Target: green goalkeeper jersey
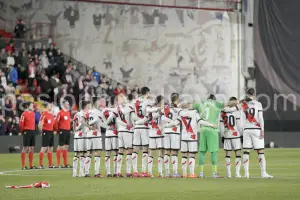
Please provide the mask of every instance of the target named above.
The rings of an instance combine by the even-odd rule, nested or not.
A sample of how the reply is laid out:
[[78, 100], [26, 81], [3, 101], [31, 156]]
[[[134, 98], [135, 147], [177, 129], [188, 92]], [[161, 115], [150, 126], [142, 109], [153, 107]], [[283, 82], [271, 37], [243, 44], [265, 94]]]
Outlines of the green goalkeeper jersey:
[[208, 100], [195, 104], [192, 105], [193, 109], [196, 109], [201, 115], [201, 116], [204, 120], [209, 122], [213, 124], [218, 124], [218, 119], [220, 111], [224, 108], [224, 104], [220, 102], [213, 100]]

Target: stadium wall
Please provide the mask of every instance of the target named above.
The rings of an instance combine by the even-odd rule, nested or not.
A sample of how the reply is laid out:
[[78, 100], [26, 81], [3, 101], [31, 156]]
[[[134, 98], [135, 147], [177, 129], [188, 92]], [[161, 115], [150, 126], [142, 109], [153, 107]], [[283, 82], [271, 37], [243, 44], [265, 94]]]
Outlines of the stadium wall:
[[[265, 144], [269, 144], [271, 141], [275, 143], [276, 147], [289, 148], [299, 148], [300, 146], [300, 134], [297, 132], [265, 132]], [[23, 138], [20, 136], [1, 136], [0, 145], [0, 153], [10, 153], [8, 148], [18, 146], [22, 149], [22, 144]], [[41, 136], [37, 136], [36, 139], [36, 143], [35, 152], [39, 152], [42, 144], [41, 142], [42, 140]], [[73, 137], [72, 135], [70, 142], [69, 151], [73, 151]], [[55, 146], [55, 150], [58, 143], [58, 137], [55, 137], [55, 143], [54, 141]], [[17, 150], [16, 153], [20, 153], [20, 150]], [[223, 147], [221, 143], [220, 144], [220, 148], [222, 148]], [[104, 143], [104, 138], [103, 141]]]
[[63, 52], [90, 66], [95, 65], [97, 69], [112, 78], [122, 83], [126, 83], [131, 86], [144, 85], [150, 86], [153, 92], [167, 95], [175, 91], [181, 93], [192, 96], [192, 100], [198, 100], [210, 93], [222, 94], [220, 98], [225, 99], [232, 95], [240, 97], [244, 88], [243, 77], [241, 71], [242, 64], [241, 57], [241, 34], [239, 17], [240, 13], [220, 10], [209, 10], [183, 9], [167, 7], [140, 6], [94, 3], [90, 2], [58, 1], [49, 0], [39, 1], [28, 1], [9, 0], [3, 16], [12, 19], [19, 17], [25, 18], [28, 23], [40, 22], [47, 23], [51, 22], [55, 27], [54, 40]]

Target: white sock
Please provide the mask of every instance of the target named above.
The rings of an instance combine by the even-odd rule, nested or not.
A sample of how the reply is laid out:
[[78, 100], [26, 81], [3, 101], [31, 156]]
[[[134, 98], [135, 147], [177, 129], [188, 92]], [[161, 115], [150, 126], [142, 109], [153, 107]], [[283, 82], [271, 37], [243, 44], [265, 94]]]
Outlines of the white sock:
[[194, 157], [190, 157], [189, 160], [190, 175], [191, 174], [195, 174], [195, 158]]
[[236, 176], [239, 176], [240, 174], [241, 161], [241, 157], [240, 156], [236, 156], [236, 162], [235, 160], [236, 168]]
[[110, 167], [110, 156], [106, 156], [105, 159], [105, 163], [107, 175], [110, 174], [111, 174]]
[[227, 176], [230, 177], [231, 177], [231, 161], [230, 156], [226, 156], [225, 159], [225, 163], [227, 172]]
[[81, 156], [83, 157], [80, 157], [80, 169], [79, 174], [80, 176], [84, 176], [85, 162], [85, 157]]
[[73, 175], [77, 175], [78, 161], [78, 157], [76, 156], [74, 156], [73, 161]]
[[113, 173], [116, 174], [117, 174], [117, 155], [114, 155], [113, 162]]
[[147, 172], [148, 158], [148, 153], [147, 152], [143, 152], [142, 163], [142, 172]]
[[172, 155], [172, 162], [173, 174], [178, 174], [178, 156], [176, 155]]
[[259, 153], [258, 156], [259, 161], [261, 170], [261, 175], [266, 174], [266, 162], [264, 153]]
[[182, 167], [183, 175], [187, 175], [187, 157], [182, 157], [181, 163]]
[[122, 166], [123, 158], [123, 154], [121, 153], [119, 153], [117, 159], [117, 174], [121, 174]]
[[131, 173], [132, 165], [132, 154], [127, 154], [126, 159], [126, 173], [129, 174]]
[[95, 175], [100, 174], [100, 163], [101, 159], [100, 156], [95, 156], [94, 159], [94, 163]]
[[169, 155], [165, 155], [164, 157], [164, 161], [165, 167], [166, 175], [170, 175], [170, 167], [169, 169], [170, 163], [170, 156]]
[[158, 174], [161, 175], [162, 175], [163, 171], [162, 173], [163, 167], [163, 157], [159, 156], [161, 157], [158, 157]]
[[88, 155], [85, 159], [85, 174], [88, 175], [89, 175], [91, 162], [91, 157], [89, 156]]
[[245, 174], [249, 174], [249, 154], [244, 154], [243, 157], [243, 163]]
[[135, 152], [133, 152], [132, 155], [132, 162], [133, 170], [135, 173], [138, 172], [137, 166], [138, 162], [138, 154]]
[[148, 156], [148, 173], [151, 174], [152, 174], [153, 161], [153, 157], [152, 156]]

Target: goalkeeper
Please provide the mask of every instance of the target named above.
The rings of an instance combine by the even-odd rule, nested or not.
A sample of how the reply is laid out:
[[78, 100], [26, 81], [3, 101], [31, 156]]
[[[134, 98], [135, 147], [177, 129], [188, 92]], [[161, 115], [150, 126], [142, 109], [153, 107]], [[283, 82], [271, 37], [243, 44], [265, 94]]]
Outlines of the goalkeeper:
[[[216, 128], [209, 127], [205, 126], [201, 126], [200, 131], [200, 142], [199, 146], [200, 162], [200, 178], [204, 178], [204, 163], [206, 151], [211, 153], [212, 169], [212, 177], [215, 178], [220, 178], [220, 177], [217, 172], [218, 157], [219, 143], [219, 138], [218, 129]], [[206, 121], [213, 124], [218, 124], [219, 117], [220, 111], [224, 108], [224, 104], [220, 102], [216, 101], [216, 97], [212, 94], [211, 94], [206, 101], [203, 101], [198, 104], [194, 104], [193, 103], [192, 108], [197, 110], [201, 115], [202, 119]]]

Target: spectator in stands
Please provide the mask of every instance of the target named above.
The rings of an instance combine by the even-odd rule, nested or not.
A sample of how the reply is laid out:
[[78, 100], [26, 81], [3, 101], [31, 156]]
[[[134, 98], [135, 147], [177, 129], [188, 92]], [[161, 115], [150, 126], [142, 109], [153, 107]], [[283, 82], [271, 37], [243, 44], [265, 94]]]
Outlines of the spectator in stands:
[[46, 70], [47, 69], [49, 65], [49, 61], [48, 57], [46, 53], [47, 52], [43, 50], [42, 53], [39, 58], [42, 68]]
[[19, 135], [20, 134], [19, 123], [19, 119], [20, 118], [16, 117], [14, 119], [13, 117], [12, 123], [12, 127], [11, 131], [12, 135]]
[[6, 93], [5, 88], [1, 83], [0, 88], [0, 97], [1, 101], [0, 99], [1, 106], [2, 105], [2, 101], [5, 96]]
[[10, 137], [12, 134], [13, 126], [12, 117], [8, 116], [10, 117], [6, 116], [6, 126], [5, 135], [9, 135]]
[[20, 59], [20, 67], [18, 68], [19, 72], [18, 70], [19, 79], [22, 80], [23, 83], [27, 78], [28, 76], [28, 58], [26, 54], [26, 51], [22, 51]]
[[21, 48], [21, 51], [26, 51], [26, 44], [27, 43], [23, 42], [21, 44], [20, 50]]
[[15, 66], [18, 67], [20, 66], [21, 62], [21, 54], [20, 56], [19, 51], [15, 51], [13, 55], [15, 62]]
[[0, 115], [0, 136], [4, 136], [5, 134], [5, 121], [3, 115]]
[[55, 56], [56, 64], [56, 71], [60, 73], [61, 74], [58, 69], [63, 68], [64, 62], [64, 58], [62, 54], [60, 49], [57, 49], [57, 55]]
[[58, 95], [59, 91], [59, 87], [61, 86], [61, 82], [60, 81], [56, 76], [56, 74], [53, 74], [50, 79], [50, 82], [53, 89], [54, 94], [55, 95], [53, 96]]
[[55, 58], [57, 56], [57, 52], [55, 48], [54, 47], [53, 43], [52, 42], [47, 50], [47, 55], [49, 56], [50, 51]]
[[9, 117], [12, 118], [14, 117], [13, 106], [11, 101], [10, 98], [6, 98], [5, 101], [5, 117]]
[[122, 93], [125, 94], [126, 94], [126, 92], [123, 88], [123, 86], [119, 83], [117, 83], [117, 87], [114, 91], [114, 95], [116, 95], [116, 96]]
[[24, 102], [24, 100], [23, 96], [19, 95], [18, 97], [17, 95], [16, 102], [16, 114], [19, 118], [20, 117], [23, 111], [23, 107], [22, 106]]
[[34, 83], [34, 82], [36, 75], [36, 67], [34, 63], [34, 60], [31, 58], [30, 57], [28, 68], [28, 89], [29, 87], [32, 91]]
[[4, 72], [0, 69], [0, 78], [1, 86], [5, 88], [7, 87], [7, 79]]
[[0, 69], [4, 69], [6, 67], [7, 59], [7, 54], [4, 48], [2, 50], [1, 48], [0, 59]]
[[15, 95], [15, 89], [16, 91], [15, 87], [14, 87], [12, 82], [8, 82], [8, 84], [6, 88], [5, 89], [7, 95]]
[[86, 81], [89, 82], [92, 80], [92, 70], [88, 70], [86, 77]]
[[25, 24], [23, 20], [19, 19], [17, 22], [17, 24], [14, 29], [15, 37], [18, 38], [24, 38], [26, 31], [26, 29]]
[[70, 72], [71, 76], [72, 76], [73, 80], [78, 80], [80, 76], [80, 74], [77, 70], [77, 66], [75, 64]]
[[15, 47], [13, 41], [11, 41], [6, 45], [5, 49], [8, 54], [9, 52], [11, 56], [14, 52], [15, 50]]
[[51, 74], [55, 71], [56, 67], [56, 61], [53, 55], [52, 56], [52, 52], [51, 50], [48, 54], [49, 64], [48, 70], [47, 70], [49, 74]]
[[34, 47], [30, 53], [33, 55], [38, 54], [36, 55], [40, 55], [40, 50], [38, 46], [38, 43], [36, 43], [35, 42]]
[[96, 77], [97, 82], [100, 83], [101, 82], [101, 78], [99, 77], [101, 77], [99, 72], [96, 71], [96, 67], [94, 66], [93, 65], [92, 72], [93, 70], [92, 75], [94, 77]]
[[15, 88], [17, 86], [18, 82], [18, 72], [15, 64], [14, 66], [10, 65], [9, 72], [9, 79]]
[[[42, 94], [46, 94], [50, 96], [49, 97], [53, 96], [53, 92], [51, 82], [50, 84], [49, 77], [46, 75], [45, 74], [42, 78], [40, 83], [41, 91]], [[44, 100], [48, 100], [49, 102], [49, 99], [42, 99]]]
[[10, 51], [6, 52], [8, 53], [7, 59], [7, 63], [6, 64], [8, 69], [10, 65], [15, 65], [15, 60]]
[[91, 86], [95, 88], [97, 88], [99, 85], [99, 83], [96, 76], [94, 76], [93, 75], [92, 80], [90, 83]]
[[44, 50], [47, 54], [47, 49], [45, 44], [43, 44], [40, 50], [39, 56], [40, 55], [41, 55]]

